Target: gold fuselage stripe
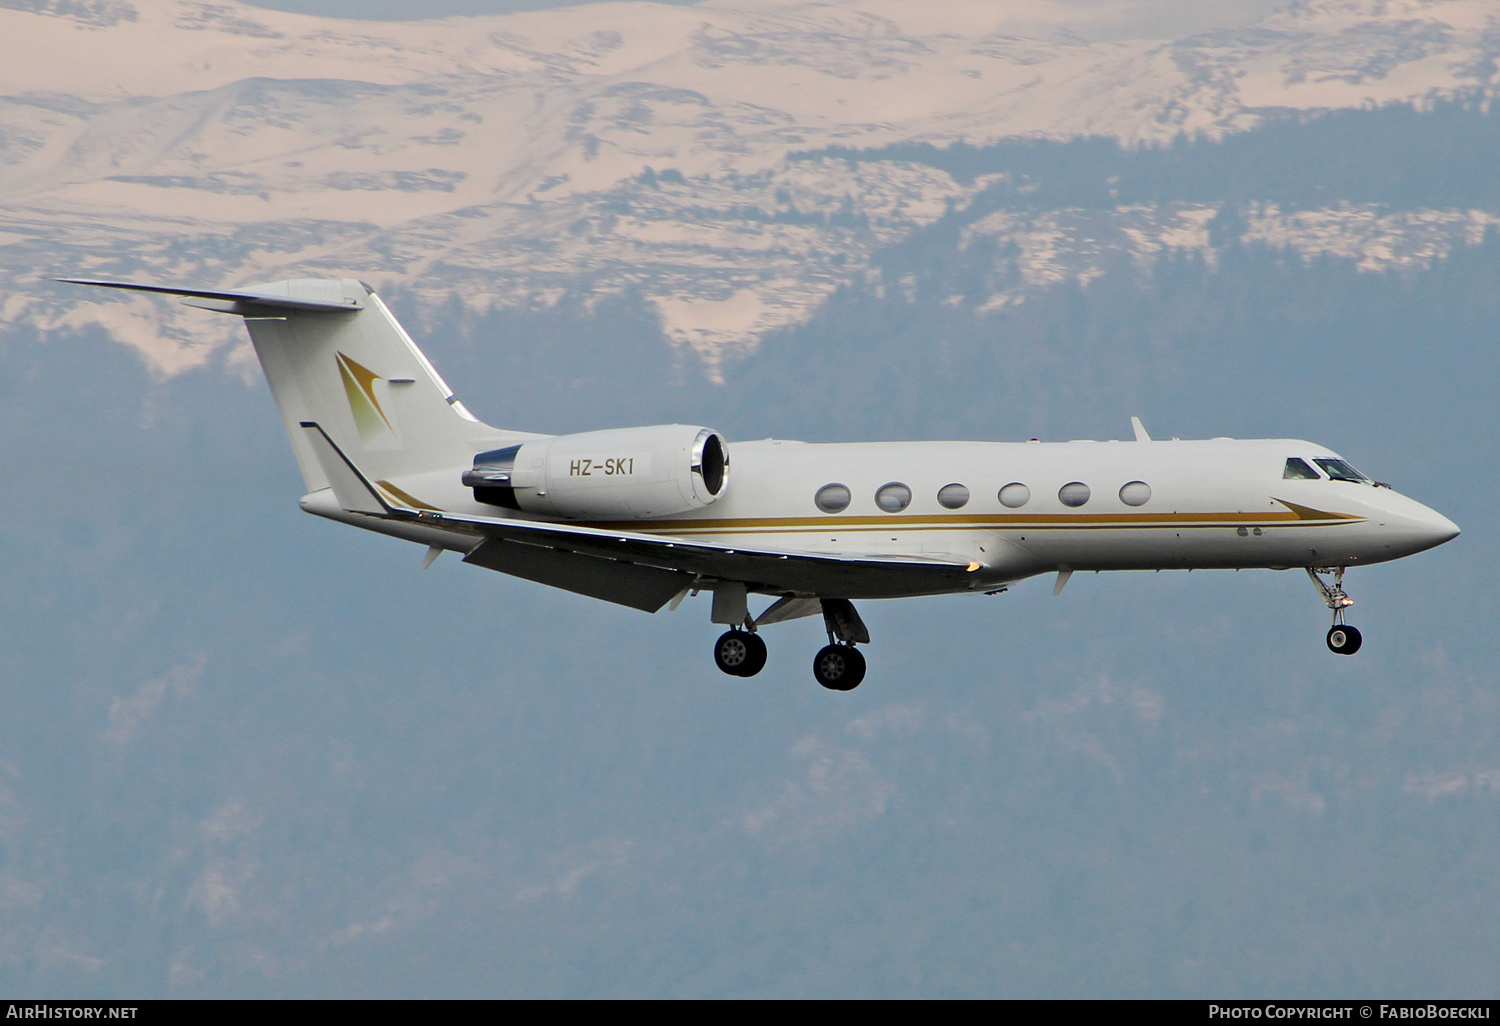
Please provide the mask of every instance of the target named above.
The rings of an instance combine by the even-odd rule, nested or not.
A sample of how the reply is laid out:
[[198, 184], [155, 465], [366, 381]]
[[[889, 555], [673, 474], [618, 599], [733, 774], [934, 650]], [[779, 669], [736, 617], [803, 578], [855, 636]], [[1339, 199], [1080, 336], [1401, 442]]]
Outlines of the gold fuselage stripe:
[[990, 529], [1034, 530], [1179, 528], [1326, 526], [1364, 521], [1361, 516], [1316, 510], [1277, 499], [1287, 510], [1262, 512], [1071, 514], [962, 514], [886, 515], [882, 516], [830, 514], [822, 517], [766, 518], [703, 518], [672, 520], [584, 522], [580, 525], [605, 530], [630, 530], [649, 533], [694, 534], [797, 533], [911, 531]]

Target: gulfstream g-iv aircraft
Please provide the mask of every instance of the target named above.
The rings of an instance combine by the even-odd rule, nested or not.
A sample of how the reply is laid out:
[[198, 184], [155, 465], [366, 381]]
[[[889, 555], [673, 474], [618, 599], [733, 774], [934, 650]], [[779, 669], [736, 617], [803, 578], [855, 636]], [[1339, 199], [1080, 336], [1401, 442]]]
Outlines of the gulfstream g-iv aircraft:
[[[672, 424], [552, 436], [491, 428], [466, 410], [371, 288], [355, 280], [291, 280], [220, 292], [67, 278], [74, 283], [178, 295], [188, 306], [243, 316], [308, 488], [300, 503], [306, 512], [428, 546], [424, 567], [446, 549], [479, 566], [653, 613], [699, 591], [712, 592], [712, 623], [728, 626], [713, 648], [724, 673], [753, 677], [767, 660], [761, 627], [821, 612], [829, 642], [814, 658], [814, 675], [825, 688], [849, 691], [863, 680], [868, 632], [853, 604], [855, 600], [1002, 590], [1023, 578], [1055, 572], [1055, 595], [1077, 571], [1236, 568], [1305, 569], [1333, 616], [1327, 647], [1344, 656], [1359, 650], [1362, 635], [1343, 621], [1352, 601], [1342, 587], [1346, 568], [1408, 556], [1455, 538], [1460, 530], [1444, 516], [1368, 478], [1326, 447], [1299, 440], [1152, 441], [1136, 419], [1133, 442], [919, 442], [816, 444], [779, 440], [729, 443], [712, 428]], [[758, 616], [748, 608], [752, 593], [774, 599]]]

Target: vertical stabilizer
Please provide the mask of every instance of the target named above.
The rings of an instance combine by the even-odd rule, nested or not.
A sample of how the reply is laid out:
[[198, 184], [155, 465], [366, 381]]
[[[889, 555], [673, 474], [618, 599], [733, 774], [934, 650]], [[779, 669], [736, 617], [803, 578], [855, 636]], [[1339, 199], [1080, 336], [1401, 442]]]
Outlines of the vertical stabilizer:
[[376, 481], [451, 467], [468, 468], [475, 452], [538, 435], [497, 430], [479, 422], [463, 406], [372, 289], [354, 279], [291, 279], [222, 291], [85, 279], [58, 279], [72, 283], [183, 297], [188, 306], [243, 316], [309, 492], [329, 487], [329, 449]]
[[330, 483], [303, 423], [316, 423], [333, 443], [373, 479], [389, 479], [443, 467], [467, 465], [480, 444], [489, 444], [499, 433], [471, 416], [377, 296], [356, 280], [298, 280], [253, 286], [243, 291], [261, 294], [285, 292], [291, 300], [321, 297], [357, 302], [359, 308], [309, 310], [284, 308], [242, 312], [309, 491]]

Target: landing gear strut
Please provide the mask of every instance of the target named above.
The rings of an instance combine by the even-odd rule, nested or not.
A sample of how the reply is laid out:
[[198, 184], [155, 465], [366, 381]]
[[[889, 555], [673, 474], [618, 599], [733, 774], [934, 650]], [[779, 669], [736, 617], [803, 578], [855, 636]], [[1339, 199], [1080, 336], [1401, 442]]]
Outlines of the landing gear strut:
[[[1362, 645], [1362, 636], [1358, 628], [1344, 624], [1344, 611], [1354, 604], [1342, 587], [1342, 580], [1346, 567], [1316, 568], [1308, 567], [1307, 573], [1333, 614], [1333, 625], [1327, 634], [1326, 641], [1330, 650], [1336, 654], [1354, 655]], [[1325, 582], [1323, 574], [1332, 574], [1332, 582]]]

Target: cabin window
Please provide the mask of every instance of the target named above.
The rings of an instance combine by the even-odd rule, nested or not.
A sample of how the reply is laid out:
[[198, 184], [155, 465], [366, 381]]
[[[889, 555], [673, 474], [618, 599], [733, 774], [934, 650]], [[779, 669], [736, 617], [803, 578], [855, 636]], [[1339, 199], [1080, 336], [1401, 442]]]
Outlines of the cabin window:
[[1344, 481], [1358, 483], [1366, 483], [1370, 480], [1345, 461], [1338, 459], [1325, 459], [1317, 458], [1313, 461], [1326, 472], [1330, 478], [1336, 481]]
[[1089, 487], [1084, 483], [1075, 481], [1064, 485], [1059, 489], [1058, 496], [1060, 502], [1069, 507], [1081, 507], [1089, 501], [1091, 494]]
[[1030, 493], [1028, 486], [1019, 482], [1013, 482], [1001, 488], [998, 494], [999, 500], [1003, 506], [1014, 509], [1022, 507], [1029, 501]]
[[958, 509], [966, 505], [970, 498], [970, 491], [965, 485], [958, 483], [950, 483], [940, 489], [937, 496], [939, 504], [948, 509]]
[[851, 499], [851, 492], [847, 486], [837, 483], [831, 483], [820, 488], [815, 495], [815, 505], [825, 513], [834, 513], [841, 512], [849, 506]]
[[1143, 505], [1150, 500], [1152, 492], [1149, 485], [1141, 481], [1131, 481], [1120, 488], [1119, 495], [1121, 502], [1129, 506], [1138, 507]]
[[882, 510], [889, 513], [900, 512], [909, 506], [912, 498], [912, 492], [908, 486], [899, 482], [891, 482], [878, 489], [875, 496], [876, 505]]
[[1282, 479], [1299, 479], [1320, 480], [1320, 475], [1301, 458], [1287, 458]]

